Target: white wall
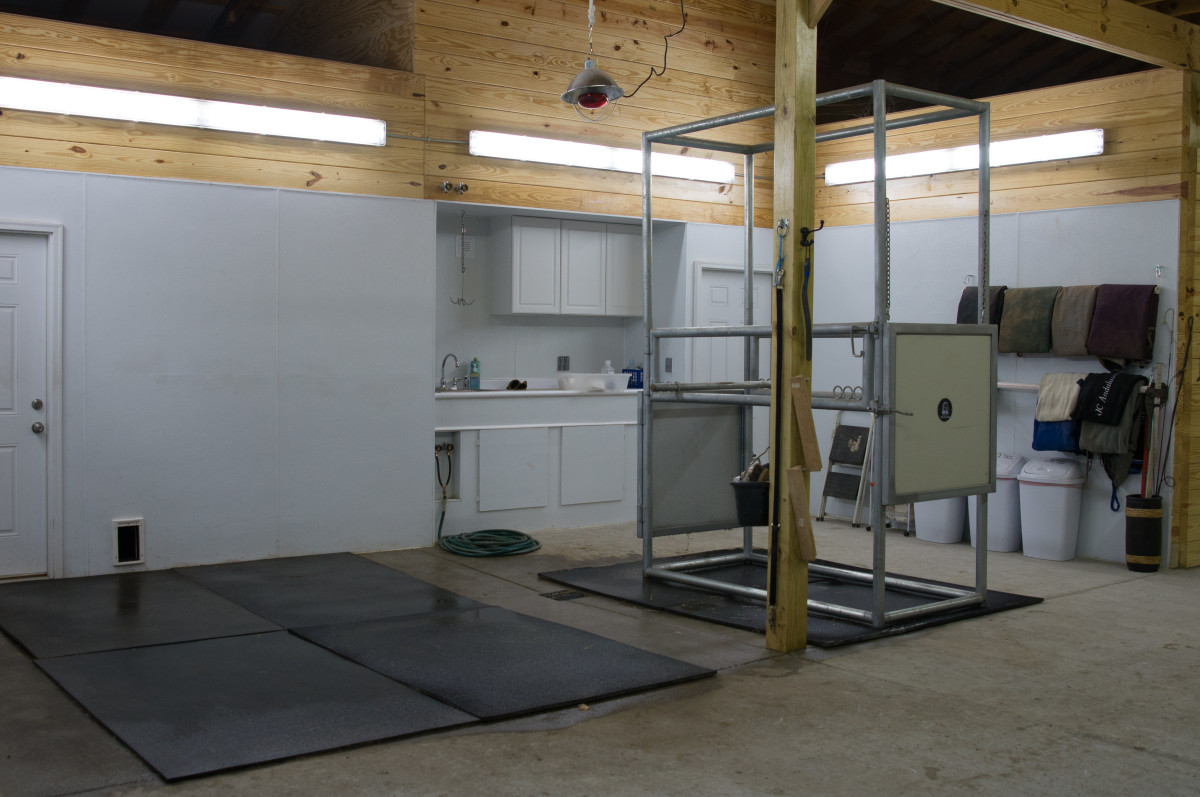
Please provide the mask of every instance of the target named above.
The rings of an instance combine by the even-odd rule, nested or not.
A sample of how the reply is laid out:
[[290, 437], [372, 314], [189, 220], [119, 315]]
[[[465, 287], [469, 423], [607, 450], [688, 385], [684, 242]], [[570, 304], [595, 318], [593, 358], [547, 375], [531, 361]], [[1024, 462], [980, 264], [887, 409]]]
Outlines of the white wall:
[[6, 220], [64, 224], [64, 571], [69, 576], [112, 571], [112, 518], [145, 516], [147, 568], [316, 552], [406, 547], [430, 543], [434, 531], [425, 523], [433, 413], [427, 377], [433, 346], [433, 203], [194, 183], [1, 168], [0, 216]]
[[[618, 371], [638, 352], [625, 354], [625, 318], [606, 317], [492, 314], [490, 304], [493, 265], [503, 254], [496, 251], [493, 225], [507, 224], [507, 218], [467, 213], [467, 235], [474, 238], [474, 257], [467, 259], [466, 289], [463, 293], [460, 260], [456, 253], [455, 240], [462, 228], [459, 211], [438, 214], [436, 244], [437, 280], [432, 309], [436, 317], [435, 356], [429, 364], [427, 384], [440, 378], [440, 364], [447, 353], [454, 353], [463, 365], [458, 375], [465, 375], [468, 361], [478, 356], [484, 378], [555, 377], [558, 354], [570, 356], [571, 371], [597, 373], [608, 359]], [[463, 307], [450, 302], [461, 294], [475, 303]], [[447, 377], [454, 373], [453, 360], [447, 363]]]
[[[1156, 264], [1163, 267], [1159, 315], [1173, 318], [1177, 300], [1178, 205], [1175, 200], [993, 216], [991, 234], [991, 284], [1024, 287], [1113, 283], [1154, 283]], [[892, 229], [892, 321], [953, 324], [966, 273], [974, 274], [977, 246], [975, 218], [895, 223]], [[873, 315], [872, 276], [872, 227], [866, 226], [829, 228], [816, 235], [814, 321], [820, 323], [869, 320]], [[1124, 514], [1109, 511], [1111, 484], [1097, 460], [1090, 475], [1082, 514], [1078, 555], [1114, 561], [1124, 560]], [[1030, 458], [1061, 455], [1031, 450], [1035, 392], [1000, 392], [997, 449]], [[1064, 358], [1042, 355], [1000, 354], [999, 381], [1037, 384], [1044, 373], [1067, 371], [1096, 372], [1105, 370], [1092, 358]], [[814, 347], [814, 389], [860, 384], [860, 364], [850, 358], [847, 341], [817, 340]], [[1154, 360], [1165, 364], [1173, 346], [1169, 328], [1159, 324]], [[832, 428], [833, 412], [817, 413], [819, 438], [827, 449]], [[1121, 486], [1120, 497], [1140, 491], [1140, 479], [1134, 475]], [[814, 512], [823, 482], [823, 474], [814, 476], [812, 491]], [[1164, 551], [1166, 546], [1169, 522], [1164, 522]], [[1163, 502], [1170, 506], [1169, 488]]]

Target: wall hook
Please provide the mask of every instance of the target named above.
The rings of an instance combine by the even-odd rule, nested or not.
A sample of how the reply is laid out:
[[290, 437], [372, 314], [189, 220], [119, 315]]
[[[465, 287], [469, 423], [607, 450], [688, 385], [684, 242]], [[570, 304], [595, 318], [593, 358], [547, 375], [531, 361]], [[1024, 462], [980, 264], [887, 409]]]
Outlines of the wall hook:
[[464, 183], [458, 183], [455, 189], [459, 195], [465, 194], [469, 190], [469, 186]]
[[440, 188], [443, 193], [448, 193], [454, 187], [453, 184], [447, 181], [445, 181], [440, 184]]
[[801, 237], [800, 245], [804, 247], [812, 246], [814, 242], [814, 237], [815, 233], [823, 228], [825, 224], [825, 220], [821, 219], [818, 227], [814, 229], [803, 227], [800, 229]]

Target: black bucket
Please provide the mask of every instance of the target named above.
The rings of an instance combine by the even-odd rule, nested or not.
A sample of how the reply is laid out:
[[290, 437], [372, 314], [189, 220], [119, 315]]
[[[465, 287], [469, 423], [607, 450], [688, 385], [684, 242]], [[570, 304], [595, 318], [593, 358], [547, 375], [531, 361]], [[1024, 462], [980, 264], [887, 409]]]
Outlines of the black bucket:
[[729, 483], [733, 486], [738, 522], [743, 526], [763, 526], [769, 523], [769, 495], [770, 481], [765, 482], [733, 480]]
[[1157, 572], [1161, 564], [1161, 540], [1162, 500], [1161, 496], [1142, 497], [1130, 495], [1126, 499], [1126, 561], [1128, 570], [1138, 572]]

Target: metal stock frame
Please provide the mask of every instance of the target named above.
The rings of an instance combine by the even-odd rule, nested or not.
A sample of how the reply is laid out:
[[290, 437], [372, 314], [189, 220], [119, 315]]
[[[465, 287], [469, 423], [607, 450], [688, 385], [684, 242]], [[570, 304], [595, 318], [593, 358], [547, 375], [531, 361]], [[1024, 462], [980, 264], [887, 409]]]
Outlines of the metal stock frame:
[[[761, 380], [757, 372], [759, 339], [772, 337], [771, 326], [753, 325], [754, 154], [774, 151], [774, 143], [740, 145], [692, 137], [694, 133], [773, 116], [774, 105], [642, 133], [643, 320], [645, 327], [644, 350], [647, 380], [639, 399], [638, 533], [643, 542], [643, 577], [767, 602], [767, 591], [698, 575], [699, 571], [739, 563], [766, 564], [767, 556], [753, 552], [752, 527], [744, 527], [742, 551], [730, 554], [702, 554], [666, 563], [653, 561], [652, 446], [654, 403], [665, 402], [741, 405], [741, 469], [747, 466], [752, 455], [752, 407], [770, 405], [769, 382]], [[655, 143], [735, 153], [744, 155], [745, 326], [654, 328], [652, 308], [652, 205], [651, 150]], [[874, 80], [869, 84], [816, 95], [817, 106], [870, 97], [873, 103], [873, 121], [815, 135], [817, 143], [870, 134], [874, 140], [874, 319], [866, 322], [813, 325], [813, 338], [862, 338], [864, 350], [861, 400], [848, 400], [815, 391], [812, 409], [862, 411], [886, 418], [889, 402], [887, 348], [883, 345], [890, 317], [890, 273], [885, 159], [887, 131], [977, 115], [980, 156], [978, 175], [978, 319], [982, 325], [988, 317], [989, 271], [990, 105]], [[976, 495], [976, 575], [974, 589], [943, 586], [886, 574], [883, 486], [889, 484], [891, 462], [888, 435], [879, 435], [872, 451], [871, 474], [878, 488], [871, 490], [870, 524], [873, 531], [873, 565], [871, 573], [810, 562], [810, 573], [873, 585], [872, 610], [808, 599], [808, 610], [879, 627], [925, 615], [951, 611], [985, 602], [987, 581], [987, 492]], [[661, 382], [658, 375], [657, 343], [660, 338], [744, 337], [744, 382], [700, 383]], [[885, 589], [889, 587], [931, 596], [932, 602], [890, 612], [885, 610]], [[887, 120], [887, 97], [904, 98], [940, 109]], [[723, 524], [689, 528], [697, 532], [728, 527]]]

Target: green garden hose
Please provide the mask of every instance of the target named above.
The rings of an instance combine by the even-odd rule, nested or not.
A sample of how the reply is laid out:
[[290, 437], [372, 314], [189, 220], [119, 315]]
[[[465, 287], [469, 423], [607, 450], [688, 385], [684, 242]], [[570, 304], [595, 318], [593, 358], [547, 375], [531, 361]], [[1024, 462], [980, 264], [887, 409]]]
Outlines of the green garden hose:
[[442, 508], [437, 530], [437, 540], [440, 547], [449, 552], [458, 555], [472, 557], [489, 557], [508, 556], [534, 552], [540, 548], [540, 543], [529, 535], [519, 531], [503, 529], [491, 529], [459, 534], [448, 537], [442, 537], [442, 528], [444, 523], [448, 498], [448, 488], [452, 473], [452, 445], [444, 446], [448, 465], [446, 479], [442, 477], [440, 455], [444, 447], [438, 444], [435, 448], [435, 457], [438, 481], [442, 492]]

